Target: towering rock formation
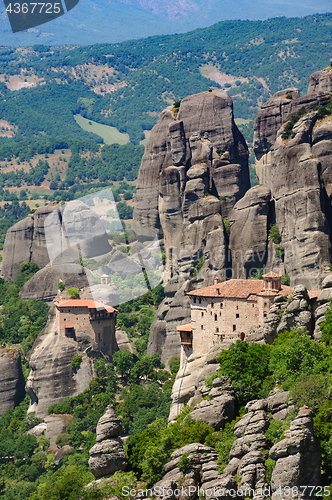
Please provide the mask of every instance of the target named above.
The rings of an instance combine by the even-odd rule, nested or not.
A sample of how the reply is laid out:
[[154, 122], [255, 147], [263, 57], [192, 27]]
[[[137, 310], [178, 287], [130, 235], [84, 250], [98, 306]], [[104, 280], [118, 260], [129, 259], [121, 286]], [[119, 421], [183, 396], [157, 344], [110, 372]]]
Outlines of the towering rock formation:
[[[332, 117], [328, 116], [322, 120], [318, 112], [321, 108], [332, 101], [328, 93], [332, 88], [332, 73], [329, 69], [312, 74], [309, 80], [309, 88], [307, 96], [300, 97], [297, 89], [290, 88], [276, 93], [262, 107], [255, 120], [254, 147], [256, 158], [256, 170], [261, 186], [252, 188], [241, 201], [236, 204], [230, 216], [231, 223], [230, 248], [235, 277], [245, 277], [254, 269], [266, 267], [267, 270], [278, 270], [289, 274], [292, 285], [302, 284], [312, 289], [320, 287], [322, 273], [331, 260], [331, 226], [332, 222], [331, 205], [332, 183], [331, 158], [332, 152]], [[276, 224], [280, 232], [281, 240], [277, 248], [268, 238], [268, 230], [271, 224]], [[241, 233], [245, 221], [256, 221], [245, 228]]]
[[[173, 355], [179, 355], [179, 342], [175, 326], [189, 317], [189, 304], [185, 294], [197, 264], [205, 260], [201, 274], [207, 283], [215, 272], [224, 268], [227, 258], [225, 247], [227, 239], [224, 229], [223, 221], [234, 205], [249, 190], [248, 153], [247, 146], [234, 121], [231, 98], [223, 91], [212, 91], [191, 96], [182, 100], [179, 108], [167, 109], [163, 112], [149, 139], [139, 173], [134, 214], [134, 225], [141, 228], [141, 234], [157, 231], [164, 240], [166, 255], [166, 268], [164, 278], [166, 299], [159, 309], [152, 330], [148, 352], [160, 352], [165, 363]], [[199, 286], [203, 283], [198, 280], [195, 286]]]

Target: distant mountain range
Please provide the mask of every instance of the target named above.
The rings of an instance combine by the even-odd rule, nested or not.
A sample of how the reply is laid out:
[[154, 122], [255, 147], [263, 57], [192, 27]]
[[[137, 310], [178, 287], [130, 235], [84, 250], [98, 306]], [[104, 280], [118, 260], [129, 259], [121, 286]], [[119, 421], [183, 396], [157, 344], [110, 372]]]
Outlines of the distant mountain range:
[[98, 43], [113, 43], [155, 35], [185, 32], [201, 27], [205, 27], [222, 20], [233, 19], [244, 19], [253, 20], [264, 19], [281, 16], [292, 17], [306, 16], [312, 14], [332, 11], [331, 0], [321, 0], [314, 2], [310, 0], [235, 0], [231, 2], [224, 0], [80, 0], [79, 4], [71, 11], [65, 15], [51, 22], [25, 32], [12, 34], [2, 1], [0, 7], [0, 46], [19, 46], [39, 44], [50, 45], [88, 45]]

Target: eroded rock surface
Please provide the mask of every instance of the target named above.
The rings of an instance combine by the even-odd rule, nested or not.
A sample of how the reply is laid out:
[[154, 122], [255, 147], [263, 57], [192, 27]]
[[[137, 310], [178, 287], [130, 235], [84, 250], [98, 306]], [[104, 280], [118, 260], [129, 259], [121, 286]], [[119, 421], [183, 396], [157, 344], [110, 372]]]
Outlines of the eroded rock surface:
[[289, 295], [275, 297], [275, 303], [270, 307], [269, 312], [264, 321], [264, 325], [248, 336], [246, 340], [250, 343], [255, 342], [259, 342], [271, 344], [282, 331], [298, 328], [305, 330], [311, 336], [313, 333], [315, 325], [314, 312], [314, 307], [316, 303], [317, 292], [311, 291], [312, 298], [310, 298], [307, 290], [304, 285], [296, 285], [293, 289], [289, 288]]
[[[296, 417], [291, 423], [289, 431], [285, 431], [285, 438], [273, 446], [270, 450], [269, 455], [276, 463], [272, 475], [271, 485], [273, 494], [271, 499], [275, 500], [278, 496], [277, 490], [286, 486], [297, 487], [305, 485], [319, 486], [321, 473], [320, 468], [321, 456], [319, 443], [313, 432], [313, 423], [311, 410], [306, 407], [301, 408]], [[293, 495], [291, 491], [290, 497], [299, 497], [300, 495]]]
[[20, 353], [18, 349], [12, 347], [0, 348], [0, 418], [5, 412], [5, 411], [16, 406], [24, 399], [25, 393], [24, 386], [25, 384], [22, 370]]
[[182, 100], [178, 114], [169, 108], [163, 112], [152, 132], [143, 157], [139, 173], [134, 213], [134, 225], [159, 232], [163, 240], [166, 253], [166, 266], [164, 277], [166, 299], [158, 310], [156, 320], [152, 327], [148, 352], [159, 352], [165, 364], [172, 355], [179, 355], [179, 339], [175, 327], [182, 321], [187, 322], [189, 317], [189, 302], [185, 294], [188, 280], [193, 277], [194, 270], [201, 258], [205, 260], [198, 279], [192, 286], [201, 286], [209, 283], [217, 270], [223, 269], [227, 259], [225, 247], [227, 238], [224, 231], [223, 218], [227, 217], [231, 209], [250, 187], [248, 165], [248, 151], [244, 140], [234, 122], [231, 97], [221, 91], [213, 91], [190, 96]]

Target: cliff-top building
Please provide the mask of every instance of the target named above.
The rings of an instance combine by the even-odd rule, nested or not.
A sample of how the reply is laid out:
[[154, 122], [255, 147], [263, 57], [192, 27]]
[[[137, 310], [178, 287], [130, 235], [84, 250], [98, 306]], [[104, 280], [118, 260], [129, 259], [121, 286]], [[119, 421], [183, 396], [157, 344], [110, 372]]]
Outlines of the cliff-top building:
[[110, 356], [114, 353], [116, 316], [117, 310], [110, 306], [91, 300], [84, 300], [73, 299], [69, 300], [61, 300], [55, 302], [56, 310], [56, 322], [58, 334], [75, 339], [81, 335], [88, 335], [98, 346], [101, 351]]
[[[192, 354], [202, 355], [207, 353], [212, 346], [220, 343], [224, 340], [244, 340], [248, 334], [262, 325], [277, 295], [290, 295], [293, 290], [291, 286], [281, 285], [281, 275], [270, 271], [259, 280], [244, 279], [233, 279], [219, 283], [219, 279], [215, 278], [213, 285], [187, 293], [191, 301], [191, 323], [177, 327], [181, 338], [181, 367], [188, 357]], [[315, 291], [314, 296], [318, 296]]]

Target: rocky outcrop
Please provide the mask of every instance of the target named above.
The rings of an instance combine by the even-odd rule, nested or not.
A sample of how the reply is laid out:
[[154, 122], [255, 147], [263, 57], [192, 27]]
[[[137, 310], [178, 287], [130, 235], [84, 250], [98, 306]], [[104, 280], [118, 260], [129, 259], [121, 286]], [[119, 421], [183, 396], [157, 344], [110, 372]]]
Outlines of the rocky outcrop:
[[[224, 494], [211, 493], [211, 498], [228, 498], [227, 488], [233, 488], [233, 496], [261, 499], [271, 495], [271, 490], [273, 500], [277, 498], [277, 491], [279, 487], [293, 487], [303, 485], [310, 479], [312, 485], [320, 485], [320, 465], [321, 457], [318, 442], [313, 433], [313, 425], [311, 411], [305, 407], [300, 410], [294, 420], [289, 423], [295, 407], [289, 399], [289, 392], [275, 392], [265, 399], [251, 401], [245, 406], [246, 413], [234, 426], [234, 441], [229, 454], [229, 461], [223, 469], [222, 473], [218, 473], [218, 459], [214, 449], [195, 443], [188, 445], [173, 452], [171, 459], [165, 466], [165, 475], [155, 486], [175, 491], [181, 485], [187, 487], [192, 486], [192, 493], [199, 485], [202, 490], [223, 488]], [[284, 433], [285, 438], [271, 446], [267, 431], [274, 419], [283, 421], [285, 427], [290, 426]], [[272, 483], [266, 473], [266, 461], [268, 452], [271, 459], [275, 461], [272, 473]], [[226, 383], [224, 379], [215, 379], [219, 388]], [[173, 499], [173, 495], [166, 498]], [[244, 490], [248, 492], [243, 495]]]
[[55, 451], [60, 448], [56, 445], [56, 440], [57, 436], [66, 433], [67, 428], [69, 424], [73, 418], [73, 416], [68, 414], [62, 414], [58, 415], [56, 414], [52, 414], [44, 417], [43, 422], [37, 425], [28, 431], [27, 434], [31, 434], [37, 437], [44, 435], [49, 439], [50, 443], [50, 449]]
[[[205, 379], [217, 371], [219, 367], [216, 359], [220, 354], [221, 350], [228, 349], [232, 341], [223, 341], [220, 345], [212, 347], [206, 355], [192, 355], [184, 366], [178, 372], [173, 386], [171, 396], [172, 402], [169, 417], [169, 422], [174, 422], [184, 407], [186, 402], [192, 407], [198, 403], [197, 407], [191, 415], [197, 415], [205, 421], [218, 428], [233, 415], [234, 407], [234, 394], [228, 380], [217, 378], [211, 391], [205, 386]], [[208, 396], [212, 397], [211, 401], [202, 399]]]
[[129, 350], [134, 356], [138, 361], [137, 352], [136, 350], [130, 342], [128, 335], [125, 331], [123, 331], [118, 328], [116, 328], [115, 335], [115, 339], [117, 347], [117, 350]]
[[271, 307], [267, 316], [264, 321], [264, 325], [248, 336], [246, 340], [250, 343], [255, 342], [261, 342], [271, 344], [282, 331], [298, 328], [304, 329], [309, 335], [313, 334], [315, 323], [313, 310], [316, 296], [311, 299], [305, 286], [301, 285], [296, 285], [293, 290], [289, 289], [289, 295], [283, 295], [275, 297], [275, 302]]
[[18, 349], [11, 347], [8, 347], [0, 349], [0, 418], [9, 408], [13, 408], [16, 406], [24, 399], [25, 393], [24, 386], [25, 384], [22, 370], [20, 353]]
[[[270, 450], [269, 455], [276, 463], [272, 475], [271, 485], [272, 491], [272, 499], [275, 500], [278, 496], [277, 490], [286, 486], [295, 487], [306, 485], [319, 486], [321, 473], [320, 468], [321, 456], [319, 443], [313, 432], [313, 423], [311, 410], [306, 407], [302, 407], [298, 413], [296, 418], [291, 422], [290, 429], [283, 434], [287, 437], [274, 445]], [[291, 492], [289, 496], [301, 496]]]
[[39, 268], [43, 267], [50, 261], [47, 249], [44, 226], [46, 220], [54, 210], [57, 215], [59, 208], [57, 204], [38, 208], [35, 212], [13, 226], [7, 232], [3, 252], [2, 273], [5, 280], [15, 279], [20, 270], [20, 262], [33, 262], [37, 264]]
[[[198, 487], [202, 490], [219, 491], [219, 494], [211, 495], [214, 498], [231, 498], [230, 490], [236, 491], [237, 485], [233, 476], [229, 474], [219, 474], [217, 471], [217, 454], [213, 448], [197, 443], [192, 443], [174, 451], [171, 456], [171, 461], [164, 466], [165, 474], [161, 480], [154, 485], [155, 490], [157, 488], [164, 492], [160, 497], [165, 500], [177, 500], [176, 490], [184, 492], [184, 497], [196, 498], [198, 491]], [[185, 466], [181, 461], [185, 455]]]
[[91, 471], [96, 478], [113, 475], [115, 471], [126, 470], [127, 463], [121, 439], [119, 437], [121, 433], [121, 428], [120, 421], [117, 417], [111, 404], [109, 405], [105, 414], [99, 419], [96, 430], [96, 439], [97, 443], [90, 449], [90, 453], [89, 466]]
[[77, 264], [71, 263], [50, 264], [50, 263], [35, 274], [22, 288], [20, 292], [20, 298], [23, 300], [27, 300], [33, 298], [46, 302], [51, 302], [57, 297], [59, 280], [61, 280], [66, 284], [67, 288], [74, 287], [80, 289], [89, 287], [89, 284], [92, 283], [93, 277], [92, 273], [87, 269]]
[[190, 413], [190, 417], [205, 423], [213, 427], [218, 430], [233, 418], [235, 411], [235, 404], [236, 400], [234, 390], [228, 377], [220, 377], [213, 380], [213, 386], [211, 390], [206, 390], [207, 388], [200, 387], [205, 399], [194, 405], [194, 411]]
[[[55, 306], [52, 306], [49, 312], [47, 324], [37, 338], [32, 349], [29, 360], [31, 369], [26, 385], [26, 391], [32, 400], [28, 412], [34, 412], [39, 417], [45, 417], [49, 406], [62, 402], [64, 398], [74, 396], [88, 388], [91, 380], [95, 375], [93, 359], [88, 356], [98, 356], [99, 352], [97, 346], [88, 335], [78, 335], [75, 340], [64, 336], [59, 337], [56, 327]], [[79, 369], [75, 370], [71, 367], [71, 361], [75, 355], [82, 355], [83, 359]]]

